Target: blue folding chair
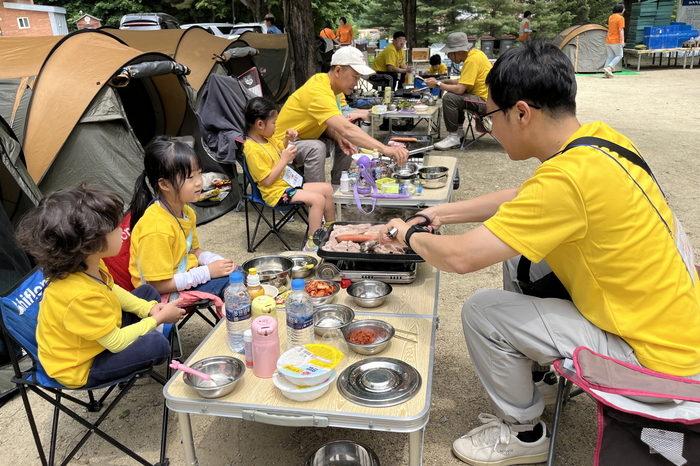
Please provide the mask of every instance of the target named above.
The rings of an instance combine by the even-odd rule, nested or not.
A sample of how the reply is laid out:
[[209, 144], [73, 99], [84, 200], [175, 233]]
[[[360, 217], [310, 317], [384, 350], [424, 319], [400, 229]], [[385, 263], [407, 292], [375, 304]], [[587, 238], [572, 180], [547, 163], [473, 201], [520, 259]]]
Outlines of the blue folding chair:
[[[62, 412], [85, 427], [87, 431], [75, 447], [68, 454], [60, 465], [67, 465], [93, 432], [141, 464], [149, 466], [166, 466], [170, 461], [165, 457], [167, 433], [168, 409], [164, 402], [160, 458], [158, 463], [151, 463], [100, 429], [100, 425], [133, 386], [136, 380], [151, 377], [163, 386], [170, 377], [170, 370], [168, 366], [166, 379], [153, 372], [152, 368], [136, 371], [128, 376], [97, 387], [72, 389], [66, 387], [47, 375], [38, 358], [38, 347], [36, 337], [39, 309], [44, 290], [48, 284], [40, 270], [35, 268], [32, 272], [0, 299], [0, 327], [8, 348], [19, 347], [32, 359], [32, 368], [22, 372], [15, 350], [10, 352], [15, 375], [11, 381], [18, 385], [28, 419], [41, 461], [42, 466], [54, 465], [55, 461], [58, 432], [59, 413]], [[28, 395], [29, 390], [54, 406], [54, 410], [48, 462], [39, 434]], [[89, 412], [99, 412], [105, 406], [105, 402], [116, 387], [119, 391], [96, 421], [91, 422], [74, 411], [64, 402], [69, 402], [84, 408]], [[90, 400], [86, 402], [64, 392], [74, 390], [87, 391]], [[99, 399], [95, 398], [93, 390], [108, 388]], [[164, 330], [166, 337], [175, 333], [172, 329], [173, 325], [169, 323]]]
[[[254, 252], [263, 241], [273, 234], [283, 243], [287, 250], [302, 249], [300, 248], [292, 248], [281, 233], [282, 228], [294, 217], [299, 218], [306, 224], [306, 228], [301, 245], [303, 247], [309, 234], [308, 215], [305, 203], [299, 202], [295, 202], [285, 206], [269, 206], [264, 201], [256, 183], [249, 172], [246, 161], [244, 156], [241, 161], [244, 173], [244, 184], [243, 191], [245, 198], [246, 227], [248, 252]], [[268, 232], [256, 243], [255, 241], [261, 221], [265, 222], [269, 228]], [[258, 215], [252, 235], [249, 217], [249, 206], [252, 206], [254, 210]], [[271, 218], [268, 218], [264, 212], [267, 207], [271, 210]], [[276, 213], [281, 213], [282, 217], [277, 220]], [[248, 193], [248, 187], [250, 187], [250, 193]]]

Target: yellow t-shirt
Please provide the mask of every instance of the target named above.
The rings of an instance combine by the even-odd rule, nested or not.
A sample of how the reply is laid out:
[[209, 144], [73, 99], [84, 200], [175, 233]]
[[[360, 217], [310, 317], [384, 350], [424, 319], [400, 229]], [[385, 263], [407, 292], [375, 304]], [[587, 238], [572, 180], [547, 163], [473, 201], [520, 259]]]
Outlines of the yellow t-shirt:
[[[120, 328], [122, 323], [122, 310], [133, 313], [142, 318], [147, 317], [150, 310], [156, 303], [139, 299], [115, 284], [105, 265], [101, 262], [102, 279], [106, 278], [107, 287], [84, 273], [73, 273], [64, 279], [51, 282], [46, 289], [41, 302], [36, 333], [39, 359], [47, 374], [69, 388], [83, 387], [87, 382], [92, 362], [96, 356], [106, 350], [97, 340], [105, 336], [116, 328]], [[151, 328], [155, 328], [155, 319]]]
[[405, 66], [405, 58], [403, 50], [397, 50], [393, 43], [387, 46], [375, 59], [373, 65], [373, 69], [378, 72], [385, 72], [389, 71], [386, 65], [392, 65], [396, 67], [401, 68]]
[[439, 65], [435, 66], [430, 65], [429, 74], [447, 74], [447, 65], [444, 63], [440, 63]]
[[[494, 217], [485, 222], [485, 226], [508, 245], [535, 263], [544, 258], [570, 293], [577, 308], [589, 321], [606, 332], [620, 336], [632, 347], [639, 362], [650, 369], [678, 376], [700, 374], [700, 283], [694, 270], [695, 286], [669, 232], [642, 192], [629, 177], [636, 179], [670, 227], [674, 228], [673, 215], [655, 182], [639, 167], [613, 153], [615, 162], [595, 148], [578, 147], [545, 161], [523, 185], [514, 201], [503, 204]], [[581, 127], [562, 148], [574, 139], [585, 136], [596, 136], [633, 150], [631, 142], [604, 123], [596, 122]]]
[[492, 65], [485, 54], [481, 51], [476, 49], [471, 49], [468, 53], [467, 57], [462, 67], [459, 83], [467, 86], [466, 92], [470, 94], [478, 96], [485, 100], [488, 98], [488, 89], [485, 83], [486, 78], [492, 67]]
[[353, 31], [352, 26], [348, 25], [339, 26], [337, 36], [341, 44], [348, 44], [352, 42], [353, 36]]
[[325, 73], [320, 73], [313, 76], [300, 88], [291, 95], [280, 111], [276, 125], [276, 132], [273, 139], [284, 140], [286, 130], [291, 128], [297, 130], [300, 139], [307, 140], [318, 139], [327, 128], [326, 121], [333, 116], [342, 115], [337, 103], [337, 98], [331, 87], [329, 75]]
[[[192, 250], [200, 247], [196, 230], [196, 216], [193, 209], [188, 206], [184, 206], [185, 219], [177, 219], [164, 207], [155, 201], [145, 212], [134, 227], [131, 236], [129, 269], [134, 287], [142, 285], [139, 273], [139, 267], [144, 278], [147, 282], [164, 280], [172, 278], [177, 272], [178, 266], [186, 251], [186, 237], [192, 229]], [[187, 270], [198, 266], [198, 259], [192, 254], [188, 254]]]
[[266, 204], [270, 206], [276, 206], [287, 188], [291, 187], [282, 177], [283, 173], [268, 187], [263, 186], [260, 182], [269, 176], [272, 169], [280, 160], [280, 153], [284, 149], [281, 141], [271, 138], [264, 142], [260, 143], [248, 138], [244, 145], [244, 151], [249, 172], [256, 183]]

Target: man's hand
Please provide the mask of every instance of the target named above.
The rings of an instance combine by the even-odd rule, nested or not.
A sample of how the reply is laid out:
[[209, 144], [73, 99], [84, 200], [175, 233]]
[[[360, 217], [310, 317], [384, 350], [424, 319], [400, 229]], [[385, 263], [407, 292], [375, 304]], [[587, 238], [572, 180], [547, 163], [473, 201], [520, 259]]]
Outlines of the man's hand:
[[401, 165], [405, 164], [408, 158], [408, 150], [403, 147], [396, 147], [386, 146], [381, 150], [384, 155], [393, 159], [396, 161], [397, 165]]
[[337, 141], [342, 151], [347, 155], [351, 155], [355, 153], [357, 153], [357, 147], [351, 143], [346, 139], [345, 138], [339, 137]]
[[157, 324], [166, 323], [166, 324], [175, 323], [182, 319], [185, 315], [186, 311], [178, 306], [183, 302], [183, 298], [179, 298], [166, 304], [158, 304], [152, 308], [149, 314], [152, 317], [156, 320]]
[[354, 123], [354, 122], [358, 120], [362, 120], [369, 121], [369, 110], [362, 110], [356, 109], [349, 113], [346, 117], [349, 121]]
[[[388, 224], [381, 227], [378, 234], [378, 238], [381, 244], [392, 244], [401, 247], [406, 247], [405, 238], [406, 233], [411, 226], [399, 218], [392, 219]], [[395, 227], [398, 230], [396, 234], [393, 238], [388, 235], [388, 231]]]
[[286, 138], [287, 141], [290, 142], [295, 141], [298, 136], [298, 131], [290, 128], [291, 129], [287, 129], [285, 134]]
[[237, 266], [231, 259], [225, 259], [223, 260], [216, 261], [207, 265], [212, 279], [227, 276], [231, 274], [235, 270]]
[[424, 78], [424, 83], [431, 89], [436, 87], [437, 85], [438, 80], [434, 78], [426, 78], [425, 80]]
[[284, 149], [281, 154], [281, 159], [285, 164], [289, 164], [293, 162], [297, 153], [297, 148], [295, 145], [291, 145]]
[[413, 70], [413, 67], [411, 66], [406, 66], [406, 72], [409, 73]]
[[[417, 213], [419, 214], [427, 216], [430, 220], [429, 228], [431, 228], [433, 232], [437, 232], [443, 224], [440, 218], [436, 213], [437, 209], [435, 207], [430, 207]], [[418, 224], [426, 220], [422, 216], [417, 216], [408, 221], [408, 226]]]

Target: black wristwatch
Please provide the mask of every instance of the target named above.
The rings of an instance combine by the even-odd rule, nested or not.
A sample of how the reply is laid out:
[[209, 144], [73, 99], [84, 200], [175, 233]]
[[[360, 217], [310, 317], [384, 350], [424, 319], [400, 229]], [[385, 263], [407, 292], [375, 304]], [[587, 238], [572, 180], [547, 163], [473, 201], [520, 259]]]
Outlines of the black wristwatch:
[[409, 229], [407, 231], [404, 237], [404, 241], [408, 247], [412, 249], [410, 245], [410, 240], [411, 236], [415, 233], [431, 233], [426, 227], [417, 225], [411, 225]]

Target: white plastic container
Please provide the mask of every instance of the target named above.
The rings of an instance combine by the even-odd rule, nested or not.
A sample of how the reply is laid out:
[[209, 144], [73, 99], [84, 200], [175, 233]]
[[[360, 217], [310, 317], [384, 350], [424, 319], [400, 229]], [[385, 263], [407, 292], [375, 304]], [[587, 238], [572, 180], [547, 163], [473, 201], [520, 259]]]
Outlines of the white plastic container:
[[293, 384], [299, 386], [311, 386], [319, 384], [323, 382], [329, 377], [332, 370], [342, 361], [344, 354], [338, 350], [330, 346], [321, 344], [310, 344], [292, 348], [281, 355], [277, 362], [277, 370], [282, 376]]
[[330, 374], [327, 374], [327, 380], [326, 380], [320, 384], [312, 386], [298, 386], [284, 377], [277, 371], [274, 372], [272, 379], [274, 384], [282, 393], [286, 397], [291, 400], [301, 402], [314, 400], [324, 395], [328, 390], [330, 386], [336, 379], [336, 371], [332, 370]]

